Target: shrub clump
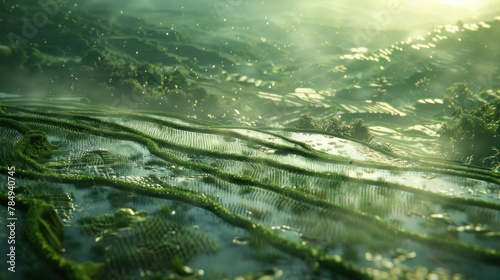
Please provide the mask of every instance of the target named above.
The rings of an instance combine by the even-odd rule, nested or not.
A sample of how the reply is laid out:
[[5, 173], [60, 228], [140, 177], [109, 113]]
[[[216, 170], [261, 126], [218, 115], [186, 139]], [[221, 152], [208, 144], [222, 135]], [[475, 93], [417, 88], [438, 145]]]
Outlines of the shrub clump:
[[329, 118], [325, 121], [313, 117], [309, 114], [302, 114], [299, 118], [295, 126], [296, 127], [302, 129], [311, 129], [322, 130], [330, 132], [339, 134], [345, 137], [349, 137], [365, 141], [367, 141], [371, 138], [369, 132], [369, 128], [365, 125], [363, 120], [359, 118], [352, 120], [350, 124], [347, 124], [337, 116], [333, 116]]
[[461, 160], [471, 164], [481, 165], [498, 169], [500, 164], [500, 101], [493, 104], [485, 104], [475, 110], [471, 111], [461, 109], [456, 111], [452, 114], [453, 118], [449, 123], [444, 123], [439, 131], [441, 143], [441, 150], [451, 158]]
[[455, 83], [447, 89], [448, 93], [446, 97], [443, 100], [446, 109], [452, 111], [459, 109], [476, 109], [481, 105], [474, 97], [474, 93], [465, 82], [458, 82], [460, 83]]
[[297, 128], [304, 129], [321, 129], [321, 126], [318, 120], [310, 115], [311, 114], [302, 114], [298, 120], [296, 126]]

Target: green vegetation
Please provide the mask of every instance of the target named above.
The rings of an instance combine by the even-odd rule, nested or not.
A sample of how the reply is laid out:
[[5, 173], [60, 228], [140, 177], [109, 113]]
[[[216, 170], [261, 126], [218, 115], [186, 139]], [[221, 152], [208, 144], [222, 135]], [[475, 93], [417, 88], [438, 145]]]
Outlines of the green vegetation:
[[217, 252], [217, 243], [198, 230], [194, 230], [188, 219], [181, 210], [164, 206], [151, 215], [144, 211], [135, 212], [128, 208], [121, 208], [111, 215], [107, 215], [95, 217], [86, 217], [78, 220], [79, 226], [87, 233], [96, 238], [96, 243], [104, 243], [107, 248], [106, 257], [109, 269], [115, 269], [119, 270], [125, 268], [128, 272], [137, 269], [155, 271], [156, 273], [172, 271], [177, 271], [186, 262], [201, 253], [210, 254]]
[[479, 103], [474, 100], [474, 93], [466, 83], [462, 82], [459, 83], [455, 83], [447, 89], [448, 94], [443, 100], [443, 104], [448, 110], [467, 109], [471, 110], [477, 108], [470, 108], [473, 107], [479, 107], [475, 104]]
[[[93, 101], [110, 104], [112, 107], [130, 109], [148, 108], [180, 113], [204, 119], [230, 119], [234, 116], [235, 103], [229, 99], [224, 99], [223, 94], [217, 91], [209, 92], [198, 84], [203, 79], [197, 65], [193, 64], [190, 71], [181, 71], [177, 66], [181, 63], [180, 55], [191, 57], [190, 53], [173, 53], [167, 50], [178, 49], [178, 43], [185, 43], [185, 38], [175, 31], [169, 31], [166, 36], [142, 20], [125, 17], [118, 22], [79, 12], [77, 8], [61, 5], [50, 21], [41, 28], [29, 29], [37, 36], [27, 39], [23, 37], [22, 28], [26, 23], [20, 24], [18, 19], [41, 12], [39, 6], [19, 5], [12, 7], [2, 6], [0, 13], [2, 24], [12, 28], [8, 34], [1, 33], [3, 39], [0, 45], [0, 76], [6, 77], [0, 86], [0, 92], [15, 92], [22, 91], [29, 95], [34, 91], [41, 95], [54, 97], [63, 92], [86, 97]], [[198, 57], [202, 58], [205, 52], [195, 47], [189, 46], [191, 52], [200, 52]], [[36, 83], [24, 83], [25, 79], [36, 80]], [[137, 34], [137, 23], [141, 32], [135, 37], [129, 34]], [[102, 36], [110, 39], [96, 39]], [[217, 58], [220, 63], [224, 58]]]
[[[26, 217], [24, 223], [18, 224], [23, 226], [23, 235], [19, 234], [18, 238], [24, 238], [42, 261], [48, 264], [58, 273], [66, 279], [79, 280], [87, 280], [94, 279], [102, 273], [104, 266], [102, 263], [89, 262], [81, 263], [77, 263], [63, 257], [63, 247], [62, 245], [64, 226], [53, 206], [39, 199], [25, 198], [16, 199], [16, 207], [17, 211], [26, 211]], [[0, 198], [2, 204], [7, 205], [8, 198], [6, 193], [1, 193]]]
[[45, 134], [40, 133], [36, 132], [32, 132], [25, 136], [19, 143], [17, 147], [19, 154], [25, 155], [28, 158], [40, 162], [45, 162], [54, 151], [56, 148], [49, 143]]
[[[63, 279], [270, 279], [401, 279], [455, 279], [484, 278], [497, 273], [500, 261], [500, 174], [477, 165], [500, 169], [500, 91], [494, 87], [499, 70], [485, 60], [498, 61], [497, 43], [500, 20], [462, 27], [438, 27], [422, 38], [376, 47], [376, 42], [365, 50], [338, 45], [356, 29], [324, 25], [315, 30], [313, 17], [295, 17], [293, 27], [302, 35], [296, 43], [292, 31], [281, 37], [283, 26], [270, 16], [262, 29], [246, 16], [218, 20], [207, 10], [193, 16], [187, 4], [178, 15], [173, 5], [164, 5], [152, 14], [148, 7], [132, 8], [132, 1], [101, 10], [101, 3], [89, 13], [87, 3], [59, 6], [46, 22], [34, 24], [27, 21], [44, 20], [40, 6], [24, 0], [15, 5], [0, 2], [0, 78], [0, 158], [5, 159], [0, 168], [0, 211], [15, 199], [18, 230], [19, 269], [25, 279], [58, 275]], [[461, 162], [435, 158], [438, 136], [442, 153]], [[15, 178], [17, 186], [9, 188], [7, 174]], [[15, 165], [17, 172], [10, 174], [6, 166]], [[391, 143], [370, 141], [376, 136]], [[436, 134], [441, 120], [449, 120]], [[482, 269], [470, 272], [468, 264]], [[287, 22], [289, 13], [283, 13], [282, 22]], [[145, 14], [133, 17], [131, 11]], [[158, 16], [169, 15], [157, 22]]]
[[340, 135], [344, 137], [350, 137], [358, 140], [367, 141], [371, 138], [368, 126], [365, 125], [363, 120], [359, 118], [352, 120], [350, 124], [347, 124], [337, 116], [333, 116], [325, 120], [321, 120], [313, 117], [309, 114], [302, 114], [295, 124], [295, 127], [302, 129], [321, 130], [334, 133]]
[[[473, 227], [457, 217], [475, 215], [467, 210], [473, 207], [494, 213], [500, 212], [500, 205], [487, 198], [495, 192], [495, 188], [485, 188], [474, 199], [462, 193], [462, 182], [479, 189], [485, 181], [496, 187], [499, 183], [498, 176], [479, 170], [449, 163], [426, 162], [409, 164], [405, 159], [393, 155], [377, 154], [371, 159], [373, 152], [366, 142], [337, 138], [331, 134], [318, 134], [318, 138], [325, 136], [341, 153], [335, 156], [316, 151], [300, 140], [302, 136], [315, 133], [310, 126], [305, 129], [244, 129], [240, 127], [211, 125], [201, 126], [195, 121], [164, 114], [161, 119], [154, 115], [130, 113], [112, 114], [94, 111], [91, 118], [88, 113], [44, 113], [4, 105], [5, 118], [0, 118], [0, 125], [5, 128], [23, 127], [25, 136], [17, 142], [19, 162], [29, 163], [14, 175], [25, 180], [24, 200], [30, 203], [43, 200], [54, 206], [51, 214], [42, 214], [44, 222], [34, 229], [53, 252], [42, 256], [50, 262], [59, 259], [53, 269], [69, 278], [80, 269], [88, 270], [80, 279], [94, 275], [108, 275], [118, 271], [132, 274], [142, 272], [152, 278], [166, 273], [174, 277], [202, 275], [199, 268], [217, 275], [217, 270], [210, 267], [187, 267], [185, 263], [202, 259], [222, 257], [233, 249], [245, 252], [246, 261], [259, 264], [259, 270], [272, 259], [278, 275], [290, 275], [292, 268], [282, 264], [286, 258], [307, 259], [308, 275], [343, 275], [350, 279], [371, 278], [375, 272], [363, 263], [363, 254], [375, 252], [383, 254], [405, 247], [408, 242], [417, 243], [425, 250], [438, 247], [447, 255], [460, 255], [488, 265], [498, 263], [500, 253], [488, 245], [472, 242], [459, 236], [460, 230]], [[60, 230], [59, 216], [72, 228], [76, 227], [93, 242], [89, 245], [79, 244], [80, 248], [69, 247], [63, 243], [65, 232]], [[350, 137], [368, 132], [360, 120], [347, 125], [337, 119], [331, 119], [328, 123], [331, 130], [344, 131]], [[81, 251], [93, 257], [95, 269], [60, 255], [61, 248]], [[437, 177], [460, 194], [448, 195], [424, 187]], [[38, 151], [49, 151], [55, 134], [61, 144], [55, 156], [36, 161]], [[96, 204], [85, 202], [85, 196], [110, 208], [101, 215], [85, 214]], [[481, 238], [489, 238], [500, 232], [492, 222], [485, 231], [467, 230]], [[409, 219], [418, 219], [417, 230], [409, 230], [405, 220], [392, 219], [395, 212]], [[406, 182], [398, 179], [403, 176], [418, 176], [423, 182]], [[243, 241], [227, 233], [227, 226], [238, 229]], [[362, 162], [352, 161], [349, 157], [353, 152], [369, 158]], [[66, 189], [73, 186], [88, 194], [70, 195]], [[413, 273], [415, 269], [390, 261], [406, 273]], [[216, 227], [207, 227], [208, 215], [216, 219]], [[311, 124], [317, 122], [309, 116], [302, 116], [302, 120]], [[329, 250], [336, 246], [342, 251], [338, 255]], [[239, 270], [230, 276], [251, 274]], [[434, 222], [440, 217], [446, 217], [446, 223]], [[192, 208], [205, 215], [189, 214]], [[76, 132], [87, 137], [83, 139], [74, 136]], [[72, 218], [75, 212], [81, 213], [78, 219]], [[425, 256], [418, 255], [419, 263]]]
[[441, 144], [441, 150], [451, 158], [460, 160], [471, 164], [484, 166], [497, 169], [500, 165], [500, 102], [492, 104], [485, 104], [478, 108], [471, 111], [463, 109], [459, 109], [452, 114], [453, 120], [444, 124], [439, 131]]

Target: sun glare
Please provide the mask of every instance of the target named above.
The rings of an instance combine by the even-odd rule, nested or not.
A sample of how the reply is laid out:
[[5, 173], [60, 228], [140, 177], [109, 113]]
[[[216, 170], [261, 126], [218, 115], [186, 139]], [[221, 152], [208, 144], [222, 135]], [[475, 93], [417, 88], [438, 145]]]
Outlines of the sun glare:
[[470, 1], [466, 0], [433, 0], [428, 2], [434, 2], [434, 3], [442, 5], [455, 7], [460, 8], [472, 9], [480, 7], [484, 5], [485, 4], [483, 0]]
[[443, 0], [441, 1], [435, 1], [441, 4], [450, 6], [461, 7], [465, 6], [467, 4], [471, 4], [469, 0], [469, 3], [465, 3], [465, 1], [455, 0]]

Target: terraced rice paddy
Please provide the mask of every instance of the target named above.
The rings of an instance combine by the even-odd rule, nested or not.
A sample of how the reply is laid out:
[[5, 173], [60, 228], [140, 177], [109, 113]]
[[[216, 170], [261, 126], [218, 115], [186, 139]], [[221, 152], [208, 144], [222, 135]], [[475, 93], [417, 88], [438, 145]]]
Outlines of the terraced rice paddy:
[[0, 225], [0, 255], [11, 252], [10, 236], [15, 233], [16, 273], [1, 265], [0, 279], [114, 279], [298, 280], [317, 279], [495, 279], [500, 275], [500, 73], [500, 11], [494, 0], [383, 1], [300, 1], [188, 0], [100, 1], [0, 1], [0, 219], [14, 216], [8, 207], [15, 201], [16, 230]]
[[[176, 279], [234, 279], [239, 275], [257, 278], [264, 275], [286, 279], [307, 279], [313, 275], [320, 278], [366, 279], [435, 279], [467, 279], [472, 276], [478, 279], [500, 273], [500, 176], [485, 170], [449, 162], [399, 156], [366, 144], [324, 133], [320, 134], [293, 129], [234, 127], [158, 113], [139, 113], [90, 111], [78, 107], [66, 112], [55, 108], [49, 112], [4, 105], [0, 121], [3, 156], [6, 162], [16, 162], [17, 194], [25, 238], [21, 249], [30, 253], [21, 257], [20, 263], [30, 263], [35, 253], [52, 265], [49, 273], [75, 279], [113, 279], [117, 273], [133, 277], [154, 277], [169, 274]], [[6, 166], [2, 166], [2, 174], [7, 174]]]

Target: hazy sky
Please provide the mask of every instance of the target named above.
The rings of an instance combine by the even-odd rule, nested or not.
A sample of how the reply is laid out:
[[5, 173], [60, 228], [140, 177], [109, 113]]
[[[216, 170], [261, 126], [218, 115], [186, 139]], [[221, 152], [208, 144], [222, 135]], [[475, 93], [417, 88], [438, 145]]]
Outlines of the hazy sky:
[[[319, 1], [296, 1], [296, 3], [300, 3], [297, 7], [297, 11], [328, 18], [329, 17], [347, 24], [351, 24], [362, 27], [371, 21], [375, 20], [388, 28], [424, 26], [443, 24], [452, 24], [460, 20], [467, 22], [473, 22], [481, 20], [491, 20], [496, 16], [500, 16], [499, 0], [378, 0], [366, 1], [362, 0], [354, 1], [339, 1], [321, 0]], [[358, 6], [354, 3], [360, 3]]]
[[[342, 43], [354, 47], [378, 47], [378, 42], [382, 45], [409, 37], [424, 36], [436, 26], [455, 23], [460, 20], [465, 23], [476, 23], [483, 20], [489, 21], [500, 15], [499, 0], [301, 0], [135, 0], [87, 0], [78, 5], [84, 7], [88, 5], [94, 9], [107, 9], [111, 18], [123, 15], [140, 17], [150, 23], [164, 27], [176, 28], [185, 25], [193, 25], [199, 19], [200, 26], [217, 31], [217, 35], [232, 35], [233, 29], [258, 38], [277, 38], [274, 32], [266, 27], [269, 24], [279, 27], [282, 35], [287, 36], [286, 40], [278, 39], [284, 44], [299, 44], [308, 50], [308, 45], [314, 46], [326, 41], [335, 41], [334, 36], [326, 37], [321, 26], [328, 26], [332, 30], [345, 27], [347, 31], [352, 27], [367, 34], [376, 34], [367, 38], [353, 33], [351, 38], [342, 37]], [[400, 34], [401, 38], [386, 38], [384, 42], [378, 36], [383, 30], [398, 30], [390, 34]], [[220, 40], [211, 33], [206, 36], [197, 33], [195, 37], [198, 41]]]
[[246, 18], [257, 22], [261, 20], [280, 20], [282, 24], [287, 24], [294, 18], [321, 24], [334, 25], [343, 27], [350, 26], [361, 28], [394, 29], [413, 30], [417, 29], [428, 30], [436, 25], [453, 24], [460, 20], [464, 22], [477, 22], [483, 20], [493, 20], [496, 16], [500, 16], [500, 9], [499, 0], [335, 0], [258, 0], [163, 0], [109, 0], [105, 2], [94, 0], [87, 0], [80, 4], [84, 5], [95, 3], [101, 7], [108, 7], [118, 13], [123, 10], [129, 15], [137, 14], [154, 22], [157, 17], [168, 19], [170, 11], [183, 11], [187, 15], [206, 16], [214, 20]]

